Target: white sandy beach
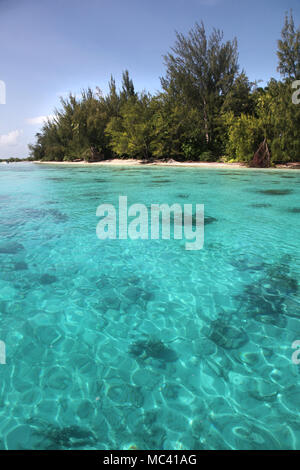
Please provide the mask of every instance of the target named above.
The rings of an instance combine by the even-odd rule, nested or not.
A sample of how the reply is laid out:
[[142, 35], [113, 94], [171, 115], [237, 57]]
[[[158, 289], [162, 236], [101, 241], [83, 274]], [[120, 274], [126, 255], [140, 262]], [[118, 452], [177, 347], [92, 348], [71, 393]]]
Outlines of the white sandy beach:
[[[128, 159], [111, 159], [113, 160], [108, 160], [90, 163], [85, 161], [67, 162], [47, 161], [49, 162], [39, 161], [33, 162], [37, 164], [64, 165], [69, 165], [74, 166], [83, 165], [92, 167], [95, 166], [160, 166], [192, 167], [219, 168], [244, 169], [254, 169], [248, 167], [243, 163], [239, 163], [203, 162], [178, 162], [174, 160], [163, 161], [145, 162], [144, 160]], [[300, 169], [300, 162], [296, 162], [292, 163], [284, 164], [268, 169], [296, 169]]]
[[232, 163], [204, 162], [178, 162], [174, 160], [164, 161], [157, 161], [149, 162], [141, 160], [133, 159], [111, 159], [113, 160], [108, 160], [90, 163], [85, 161], [67, 162], [61, 162], [51, 161], [47, 162], [41, 161], [33, 162], [40, 164], [70, 165], [75, 165], [98, 166], [108, 165], [125, 166], [197, 166], [204, 167], [202, 166], [211, 167], [244, 167], [244, 165], [237, 163]]

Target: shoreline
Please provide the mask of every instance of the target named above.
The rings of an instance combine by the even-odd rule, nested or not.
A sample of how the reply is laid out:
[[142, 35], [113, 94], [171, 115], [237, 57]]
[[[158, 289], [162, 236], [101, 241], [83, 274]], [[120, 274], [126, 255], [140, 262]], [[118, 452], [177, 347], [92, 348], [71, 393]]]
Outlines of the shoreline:
[[93, 167], [96, 166], [137, 166], [146, 167], [150, 166], [177, 167], [220, 168], [227, 169], [237, 169], [260, 170], [270, 170], [279, 169], [290, 170], [288, 169], [296, 170], [300, 170], [300, 162], [296, 162], [284, 164], [279, 164], [274, 167], [266, 168], [257, 168], [249, 167], [244, 163], [236, 162], [232, 163], [212, 162], [178, 162], [174, 160], [170, 160], [165, 162], [161, 161], [146, 162], [142, 160], [130, 159], [111, 159], [113, 160], [108, 160], [90, 163], [85, 161], [68, 162], [44, 161], [35, 161], [32, 163], [45, 165], [50, 164], [50, 165], [85, 166]]

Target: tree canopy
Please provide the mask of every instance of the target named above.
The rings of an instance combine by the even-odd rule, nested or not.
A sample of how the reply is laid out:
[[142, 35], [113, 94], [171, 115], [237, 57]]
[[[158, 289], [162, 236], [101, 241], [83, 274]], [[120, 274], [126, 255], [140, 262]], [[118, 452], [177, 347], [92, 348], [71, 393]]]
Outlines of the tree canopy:
[[249, 162], [261, 143], [265, 138], [271, 151], [271, 163], [298, 161], [300, 154], [300, 106], [294, 104], [292, 98], [294, 81], [300, 78], [300, 27], [296, 28], [292, 13], [287, 13], [278, 46], [278, 70], [282, 76], [281, 82], [272, 78], [264, 88], [258, 88], [258, 82], [251, 83], [244, 70], [240, 70], [237, 39], [224, 40], [223, 32], [214, 28], [208, 36], [203, 22], [194, 26], [186, 36], [177, 32], [175, 44], [164, 57], [166, 71], [161, 80], [162, 90], [153, 95], [145, 91], [137, 92], [127, 69], [122, 73], [121, 89], [117, 88], [115, 80], [111, 75], [108, 94], [104, 95], [99, 88], [94, 91], [89, 88], [82, 91], [80, 97], [73, 94], [61, 99], [61, 107], [55, 111], [53, 119], [47, 121], [36, 137], [36, 142], [29, 146], [31, 157], [36, 160], [67, 161], [81, 159], [92, 161], [114, 158], [162, 159], [193, 160], [220, 160]]

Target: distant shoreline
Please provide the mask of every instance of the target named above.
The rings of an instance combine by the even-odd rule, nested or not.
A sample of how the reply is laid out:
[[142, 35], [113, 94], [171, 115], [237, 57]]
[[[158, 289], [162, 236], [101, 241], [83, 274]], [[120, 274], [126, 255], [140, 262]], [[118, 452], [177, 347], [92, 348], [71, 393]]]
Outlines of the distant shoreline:
[[296, 162], [284, 164], [279, 164], [274, 167], [268, 168], [249, 168], [246, 164], [238, 162], [231, 163], [213, 162], [178, 162], [174, 160], [170, 160], [165, 162], [161, 161], [146, 162], [142, 160], [130, 159], [113, 159], [111, 160], [107, 160], [91, 163], [84, 161], [69, 162], [45, 161], [35, 161], [32, 163], [39, 164], [62, 165], [75, 166], [82, 165], [91, 167], [98, 166], [140, 166], [144, 167], [153, 166], [160, 166], [169, 167], [167, 166], [177, 167], [222, 168], [226, 169], [230, 168], [243, 169], [260, 169], [264, 170], [269, 169], [296, 169], [300, 170], [300, 162]]

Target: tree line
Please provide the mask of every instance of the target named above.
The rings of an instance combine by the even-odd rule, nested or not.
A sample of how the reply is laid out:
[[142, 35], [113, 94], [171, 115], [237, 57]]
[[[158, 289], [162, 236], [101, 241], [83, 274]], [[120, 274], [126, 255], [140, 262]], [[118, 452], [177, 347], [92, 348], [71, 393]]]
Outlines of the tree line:
[[271, 152], [272, 164], [299, 161], [300, 154], [300, 105], [295, 105], [292, 100], [292, 85], [300, 76], [300, 26], [296, 29], [292, 13], [286, 14], [281, 36], [278, 42], [278, 68], [282, 80], [271, 79], [263, 89], [257, 82], [250, 82], [244, 70], [240, 70], [237, 40], [225, 41], [222, 31], [216, 29], [208, 36], [203, 23], [195, 25], [186, 36], [177, 32], [175, 46], [164, 56], [165, 74], [161, 79], [161, 91], [154, 95], [146, 92], [137, 93], [127, 70], [123, 72], [121, 90], [117, 89], [115, 78], [110, 78], [108, 94], [104, 95], [99, 88], [82, 90], [80, 98], [72, 93], [66, 98], [61, 98], [61, 108], [55, 110], [54, 118], [48, 119], [36, 137], [36, 143], [29, 146], [31, 159], [46, 161], [71, 161], [83, 159], [91, 162], [111, 158], [162, 159], [173, 159], [181, 161], [236, 161], [249, 162], [262, 141], [266, 138]]

